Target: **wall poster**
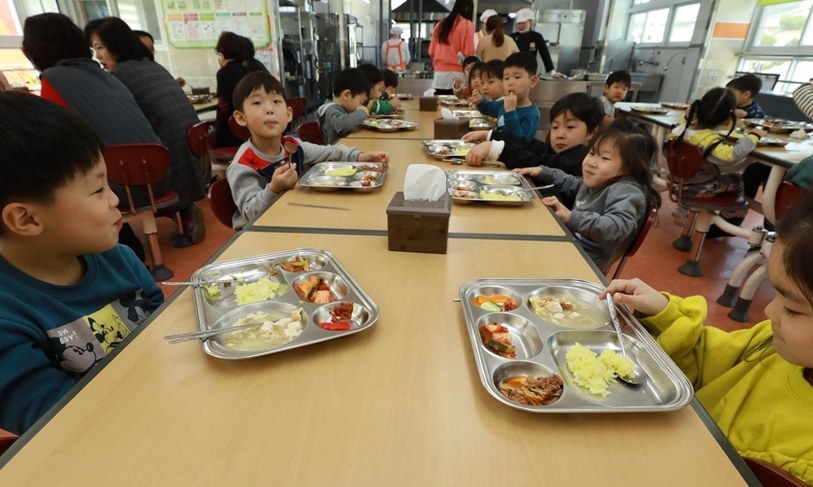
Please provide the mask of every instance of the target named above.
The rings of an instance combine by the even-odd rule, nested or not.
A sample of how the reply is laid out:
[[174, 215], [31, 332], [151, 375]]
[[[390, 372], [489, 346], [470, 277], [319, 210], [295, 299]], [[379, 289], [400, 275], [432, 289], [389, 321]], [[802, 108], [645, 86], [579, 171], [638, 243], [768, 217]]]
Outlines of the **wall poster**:
[[268, 2], [261, 0], [162, 0], [166, 30], [170, 44], [176, 48], [214, 48], [221, 32], [228, 31], [250, 38], [258, 49], [271, 43], [271, 35], [268, 12]]

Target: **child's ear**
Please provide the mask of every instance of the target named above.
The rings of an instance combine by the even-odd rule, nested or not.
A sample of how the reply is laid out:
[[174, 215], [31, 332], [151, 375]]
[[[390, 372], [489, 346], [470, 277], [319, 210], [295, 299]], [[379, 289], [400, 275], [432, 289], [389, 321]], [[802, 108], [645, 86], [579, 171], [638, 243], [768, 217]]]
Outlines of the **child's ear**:
[[2, 209], [2, 221], [4, 226], [9, 232], [24, 236], [32, 237], [41, 234], [43, 230], [43, 226], [35, 214], [35, 207], [28, 204], [17, 202], [11, 202]]
[[530, 88], [534, 88], [537, 84], [539, 80], [539, 79], [538, 75], [532, 75], [530, 78]]
[[343, 99], [349, 99], [353, 96], [350, 90], [348, 89], [341, 91], [340, 97]]
[[247, 126], [247, 121], [243, 112], [239, 110], [236, 110], [233, 112], [233, 116], [238, 125], [245, 127]]
[[287, 122], [289, 123], [292, 121], [293, 117], [293, 112], [292, 107], [288, 106], [287, 107]]

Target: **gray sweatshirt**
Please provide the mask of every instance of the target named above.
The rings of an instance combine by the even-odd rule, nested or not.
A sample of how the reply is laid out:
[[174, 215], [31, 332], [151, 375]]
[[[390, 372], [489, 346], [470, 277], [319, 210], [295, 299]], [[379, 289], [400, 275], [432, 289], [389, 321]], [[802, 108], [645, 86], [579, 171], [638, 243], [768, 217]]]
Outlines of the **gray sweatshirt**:
[[345, 108], [338, 104], [332, 101], [320, 106], [317, 110], [317, 118], [324, 137], [325, 143], [331, 145], [357, 128], [367, 117], [367, 112], [360, 109], [350, 113]]
[[584, 187], [581, 178], [566, 173], [558, 169], [543, 167], [543, 173], [536, 179], [543, 184], [553, 183], [558, 189], [560, 193], [571, 197], [575, 196], [575, 201], [567, 227], [601, 271], [605, 272], [616, 261], [621, 258], [626, 250], [637, 235], [638, 230], [645, 217], [647, 212], [645, 191], [634, 179], [622, 178], [601, 188], [592, 189]]
[[[282, 147], [279, 154], [271, 156], [261, 153], [249, 140], [242, 144], [228, 168], [226, 174], [235, 204], [238, 210], [232, 218], [233, 228], [238, 230], [267, 210], [281, 195], [271, 191], [268, 186], [270, 178], [259, 171], [284, 160], [286, 155]], [[357, 161], [360, 153], [358, 149], [341, 145], [331, 146], [324, 146], [300, 141], [304, 166], [306, 170], [314, 164], [329, 161]]]

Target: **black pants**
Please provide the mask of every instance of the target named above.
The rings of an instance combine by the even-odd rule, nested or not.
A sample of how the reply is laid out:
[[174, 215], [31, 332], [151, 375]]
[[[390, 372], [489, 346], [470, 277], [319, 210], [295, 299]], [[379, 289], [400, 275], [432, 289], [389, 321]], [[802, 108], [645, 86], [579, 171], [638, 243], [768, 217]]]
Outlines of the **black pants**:
[[434, 91], [434, 95], [436, 96], [443, 95], [452, 95], [454, 94], [453, 89], [435, 89]]

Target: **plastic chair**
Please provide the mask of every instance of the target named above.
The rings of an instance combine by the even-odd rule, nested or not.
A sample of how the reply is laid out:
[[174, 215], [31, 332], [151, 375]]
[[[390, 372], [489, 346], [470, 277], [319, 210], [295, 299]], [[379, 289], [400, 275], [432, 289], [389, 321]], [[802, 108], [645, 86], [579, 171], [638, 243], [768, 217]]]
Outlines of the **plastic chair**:
[[209, 203], [214, 215], [219, 222], [230, 228], [233, 228], [232, 222], [232, 218], [238, 209], [234, 202], [230, 187], [226, 179], [218, 179], [211, 184], [207, 195]]
[[301, 140], [316, 144], [324, 145], [324, 137], [320, 127], [316, 121], [301, 123], [297, 128], [297, 132]]
[[776, 466], [767, 462], [758, 459], [747, 457], [742, 457], [746, 464], [752, 471], [763, 487], [806, 487], [808, 484], [787, 472]]
[[[128, 144], [110, 145], [103, 151], [109, 180], [124, 187], [126, 192], [129, 212], [122, 215], [125, 222], [137, 218], [141, 219], [144, 233], [147, 239], [153, 265], [151, 272], [156, 281], [167, 280], [174, 275], [173, 271], [164, 266], [157, 233], [155, 214], [158, 210], [171, 207], [177, 204], [179, 200], [177, 193], [170, 191], [160, 195], [155, 195], [152, 186], [166, 175], [170, 167], [171, 156], [168, 149], [160, 144], [142, 143], [144, 144]], [[136, 207], [131, 190], [136, 187], [145, 187], [149, 197], [150, 205]], [[180, 213], [176, 211], [175, 216], [177, 238], [186, 238]]]
[[[758, 286], [767, 276], [767, 260], [770, 254], [772, 246], [776, 239], [776, 233], [762, 230], [765, 236], [758, 252], [750, 252], [734, 270], [726, 285], [725, 289], [716, 302], [721, 305], [732, 308], [728, 315], [734, 321], [749, 322], [749, 310]], [[781, 218], [784, 213], [798, 200], [804, 196], [806, 190], [790, 182], [782, 182], [777, 189], [775, 199], [775, 211], [777, 218]]]
[[[211, 149], [211, 154], [215, 161], [218, 163], [226, 165], [230, 164], [239, 149], [239, 146], [235, 147], [220, 147]], [[248, 140], [251, 137], [247, 127], [240, 126], [236, 121], [233, 115], [228, 118], [228, 125], [229, 129], [235, 136], [244, 141]], [[212, 142], [212, 137], [208, 140]]]
[[625, 265], [627, 260], [635, 254], [641, 246], [654, 223], [658, 217], [658, 208], [653, 208], [648, 211], [647, 217], [640, 229], [636, 237], [631, 243], [617, 264], [611, 278], [609, 279], [618, 279]]
[[18, 436], [12, 433], [2, 429], [0, 429], [0, 455], [10, 448], [13, 443], [17, 440]]
[[298, 126], [300, 119], [305, 116], [307, 108], [307, 103], [305, 98], [301, 97], [292, 97], [287, 99], [288, 106], [292, 108], [292, 122], [288, 125], [291, 129]]
[[699, 277], [703, 275], [699, 262], [704, 242], [712, 223], [731, 235], [744, 237], [750, 240], [751, 232], [728, 222], [719, 214], [723, 212], [736, 212], [748, 210], [747, 203], [743, 195], [734, 193], [726, 193], [711, 197], [688, 196], [683, 194], [684, 180], [695, 175], [705, 160], [703, 150], [699, 147], [684, 141], [669, 141], [667, 147], [667, 162], [669, 170], [668, 182], [670, 199], [689, 211], [691, 215], [690, 221], [679, 238], [671, 244], [678, 250], [691, 250], [690, 259], [678, 268], [680, 273], [693, 277]]
[[209, 146], [208, 137], [213, 125], [210, 121], [203, 121], [195, 124], [188, 129], [187, 134], [187, 140], [188, 146], [193, 155], [198, 157], [201, 170], [204, 177], [204, 181], [209, 181], [212, 176], [212, 168], [211, 159], [209, 153]]

